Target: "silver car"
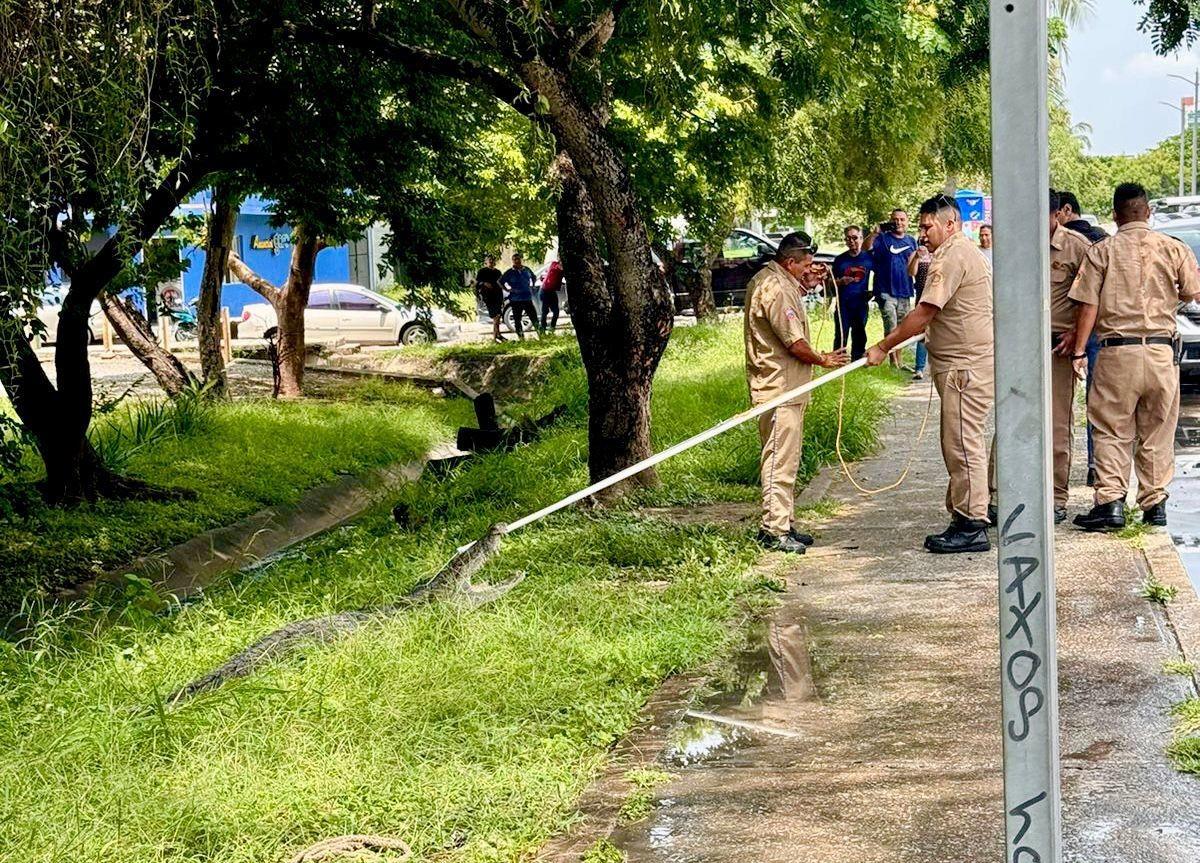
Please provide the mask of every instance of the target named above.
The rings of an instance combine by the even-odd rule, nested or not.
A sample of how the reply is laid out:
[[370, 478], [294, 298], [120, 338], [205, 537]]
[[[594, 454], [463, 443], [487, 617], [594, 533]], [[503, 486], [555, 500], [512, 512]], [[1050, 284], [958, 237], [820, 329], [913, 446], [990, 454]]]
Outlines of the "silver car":
[[[43, 340], [47, 343], [56, 343], [59, 319], [62, 306], [70, 286], [69, 283], [48, 287], [35, 316], [44, 327]], [[98, 301], [93, 301], [89, 312], [88, 329], [88, 343], [98, 341], [102, 332], [102, 311]]]
[[[416, 310], [402, 306], [394, 300], [358, 285], [337, 283], [312, 284], [304, 318], [306, 340], [314, 342], [342, 340], [359, 344], [413, 344], [452, 339], [461, 331], [461, 323], [444, 311], [434, 310], [429, 315], [422, 315]], [[238, 338], [263, 338], [266, 330], [277, 325], [276, 312], [270, 304], [264, 302], [245, 305], [238, 327]]]
[[[1181, 306], [1176, 314], [1177, 328], [1183, 342], [1183, 353], [1180, 365], [1181, 376], [1188, 377], [1200, 374], [1200, 302], [1192, 301]], [[1156, 229], [1180, 240], [1185, 243], [1200, 257], [1200, 218], [1176, 219], [1164, 225], [1159, 225]]]

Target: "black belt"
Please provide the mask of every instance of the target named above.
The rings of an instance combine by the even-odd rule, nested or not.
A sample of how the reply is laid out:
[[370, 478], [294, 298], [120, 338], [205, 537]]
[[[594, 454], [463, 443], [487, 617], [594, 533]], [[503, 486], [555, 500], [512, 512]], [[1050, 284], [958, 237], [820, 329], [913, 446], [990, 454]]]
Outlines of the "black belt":
[[1117, 346], [1142, 345], [1165, 345], [1169, 346], [1174, 345], [1174, 338], [1163, 336], [1149, 336], [1145, 337], [1113, 337], [1100, 340], [1100, 346], [1103, 348]]

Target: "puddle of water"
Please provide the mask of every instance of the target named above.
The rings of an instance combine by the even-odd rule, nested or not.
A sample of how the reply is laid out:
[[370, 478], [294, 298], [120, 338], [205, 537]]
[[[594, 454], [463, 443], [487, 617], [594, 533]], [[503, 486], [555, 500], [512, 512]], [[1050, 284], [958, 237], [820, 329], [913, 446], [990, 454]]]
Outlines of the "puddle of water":
[[730, 671], [720, 679], [713, 681], [715, 689], [702, 699], [703, 706], [712, 712], [724, 708], [735, 715], [744, 716], [768, 702], [797, 703], [816, 699], [806, 633], [803, 624], [774, 621], [761, 621], [753, 625], [748, 635], [747, 646], [733, 661]]
[[716, 723], [710, 720], [691, 717], [686, 717], [672, 731], [663, 758], [670, 766], [687, 767], [731, 753], [740, 745], [752, 740], [754, 735], [742, 728]]

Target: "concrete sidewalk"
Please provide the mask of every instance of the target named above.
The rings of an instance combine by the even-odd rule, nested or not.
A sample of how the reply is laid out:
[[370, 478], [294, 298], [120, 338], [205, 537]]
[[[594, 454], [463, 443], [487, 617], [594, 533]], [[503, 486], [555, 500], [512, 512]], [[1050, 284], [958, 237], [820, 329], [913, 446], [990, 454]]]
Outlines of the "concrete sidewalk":
[[[970, 863], [1005, 859], [1001, 799], [996, 555], [934, 556], [921, 550], [923, 535], [944, 528], [944, 480], [934, 417], [905, 484], [895, 491], [864, 498], [837, 471], [826, 493], [843, 504], [836, 516], [816, 526], [819, 544], [804, 559], [786, 561], [789, 586], [782, 605], [731, 685], [698, 704], [676, 728], [660, 760], [675, 779], [659, 789], [654, 812], [641, 822], [618, 828], [611, 839], [635, 862], [786, 861], [790, 863], [885, 863], [943, 861]], [[1199, 605], [1165, 533], [1150, 538], [1146, 554], [1116, 537], [1088, 535], [1063, 524], [1057, 531], [1059, 643], [1066, 860], [1084, 863], [1200, 861], [1200, 780], [1175, 773], [1165, 755], [1171, 705], [1193, 692], [1194, 680], [1165, 674], [1161, 664], [1200, 642]], [[928, 390], [915, 384], [898, 401], [879, 456], [854, 467], [862, 483], [876, 487], [893, 481], [912, 448]], [[1149, 558], [1159, 579], [1181, 588], [1167, 612], [1137, 595]], [[1081, 473], [1070, 511], [1083, 509], [1091, 498]]]

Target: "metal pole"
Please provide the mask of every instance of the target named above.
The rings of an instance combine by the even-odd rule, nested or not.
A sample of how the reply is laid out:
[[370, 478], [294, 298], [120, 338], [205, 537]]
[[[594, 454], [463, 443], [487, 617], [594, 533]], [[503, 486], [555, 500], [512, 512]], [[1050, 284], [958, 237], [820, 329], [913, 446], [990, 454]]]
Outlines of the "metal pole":
[[994, 257], [996, 437], [999, 531], [999, 616], [1006, 855], [1008, 863], [1061, 863], [1061, 831], [1052, 506], [1049, 362], [1049, 252], [1046, 222], [1048, 203], [1047, 71], [1047, 3], [1043, 0], [990, 0]]
[[1194, 95], [1191, 120], [1192, 132], [1192, 164], [1191, 193], [1194, 197], [1197, 193], [1197, 126], [1195, 112], [1200, 110], [1200, 69], [1196, 69], [1194, 83]]
[[1178, 195], [1182, 197], [1184, 194], [1184, 187], [1186, 124], [1186, 107], [1181, 99], [1180, 105], [1177, 106], [1171, 103], [1159, 100], [1161, 104], [1179, 111], [1181, 124], [1180, 128], [1179, 153], [1178, 186]]

